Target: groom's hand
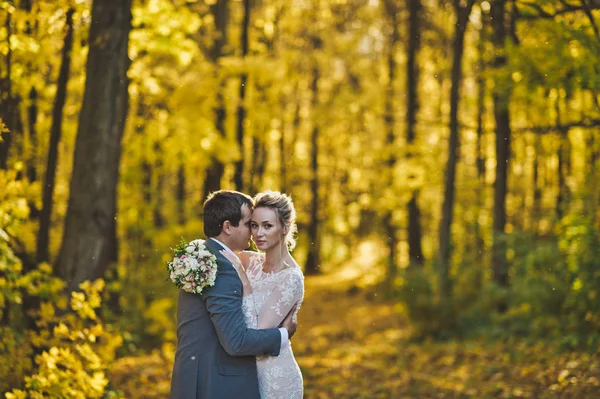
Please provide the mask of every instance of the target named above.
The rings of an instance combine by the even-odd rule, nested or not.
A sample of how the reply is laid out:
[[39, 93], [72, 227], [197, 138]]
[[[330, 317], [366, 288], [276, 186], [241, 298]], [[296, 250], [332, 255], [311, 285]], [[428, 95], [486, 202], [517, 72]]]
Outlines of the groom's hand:
[[295, 316], [297, 305], [294, 305], [294, 306], [287, 315], [285, 319], [282, 322], [281, 327], [286, 328], [288, 332], [288, 337], [290, 340], [295, 333], [298, 325], [297, 319]]

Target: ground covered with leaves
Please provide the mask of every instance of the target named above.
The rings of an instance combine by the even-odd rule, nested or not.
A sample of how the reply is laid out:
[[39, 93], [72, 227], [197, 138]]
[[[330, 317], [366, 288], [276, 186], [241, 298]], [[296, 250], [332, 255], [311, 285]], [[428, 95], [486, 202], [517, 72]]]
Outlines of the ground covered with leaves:
[[[464, 341], [416, 341], [411, 338], [411, 328], [402, 305], [380, 297], [374, 288], [356, 286], [353, 276], [337, 274], [307, 278], [305, 300], [300, 313], [300, 327], [293, 339], [293, 348], [303, 373], [306, 398], [567, 398], [600, 398], [600, 353], [561, 351], [558, 345], [546, 342], [512, 338], [501, 341], [468, 340]], [[162, 350], [148, 356], [124, 358], [115, 363], [110, 376], [113, 387], [129, 398], [164, 398], [168, 392], [173, 353], [172, 346], [166, 345]]]

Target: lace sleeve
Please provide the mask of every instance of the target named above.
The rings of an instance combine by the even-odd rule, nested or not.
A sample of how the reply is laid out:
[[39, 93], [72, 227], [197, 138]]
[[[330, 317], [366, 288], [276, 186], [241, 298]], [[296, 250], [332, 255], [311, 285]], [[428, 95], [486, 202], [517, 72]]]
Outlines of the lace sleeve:
[[258, 316], [258, 329], [269, 328], [277, 328], [294, 305], [302, 301], [304, 292], [303, 276], [300, 272], [294, 270], [285, 274], [267, 300], [261, 312]]

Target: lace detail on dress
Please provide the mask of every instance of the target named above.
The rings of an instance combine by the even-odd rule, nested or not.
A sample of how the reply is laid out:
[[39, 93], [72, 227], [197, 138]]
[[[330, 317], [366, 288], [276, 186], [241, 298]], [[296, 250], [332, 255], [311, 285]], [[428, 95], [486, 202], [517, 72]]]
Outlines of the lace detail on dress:
[[[296, 303], [300, 304], [303, 298], [304, 290], [303, 276], [301, 270], [295, 267], [285, 269], [275, 273], [264, 273], [262, 267], [264, 260], [264, 254], [258, 253], [250, 255], [249, 265], [246, 271], [253, 289], [253, 293], [243, 299], [244, 314], [249, 328], [276, 328]], [[303, 395], [303, 386], [302, 375], [295, 358], [290, 344], [285, 347], [277, 357], [257, 357], [257, 369], [261, 399], [301, 399]]]
[[258, 316], [256, 312], [256, 308], [253, 296], [253, 294], [249, 294], [251, 295], [243, 296], [242, 307], [246, 322], [248, 328], [257, 329]]

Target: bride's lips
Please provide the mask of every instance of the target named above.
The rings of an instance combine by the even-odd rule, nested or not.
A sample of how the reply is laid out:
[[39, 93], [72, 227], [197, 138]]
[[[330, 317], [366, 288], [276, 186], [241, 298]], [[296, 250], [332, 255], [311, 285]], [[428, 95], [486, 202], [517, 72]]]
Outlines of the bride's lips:
[[256, 243], [257, 245], [261, 245], [265, 243], [267, 241], [261, 240], [257, 240]]

